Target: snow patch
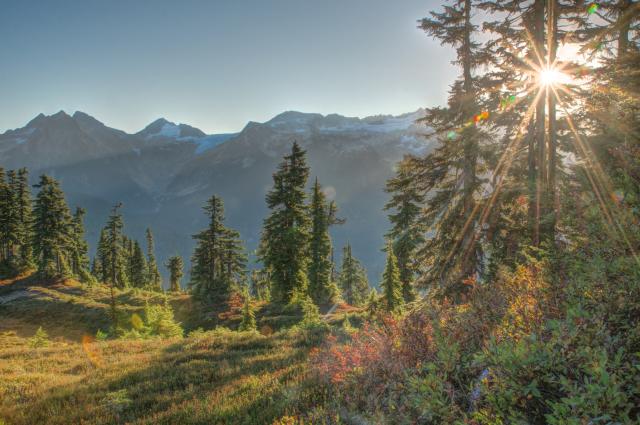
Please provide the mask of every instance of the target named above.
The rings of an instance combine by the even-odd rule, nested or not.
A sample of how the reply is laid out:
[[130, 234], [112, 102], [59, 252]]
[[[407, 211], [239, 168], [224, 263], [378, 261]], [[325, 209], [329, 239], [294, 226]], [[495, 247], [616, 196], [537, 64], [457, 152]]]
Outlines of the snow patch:
[[160, 132], [156, 135], [171, 138], [178, 138], [180, 135], [180, 129], [178, 125], [171, 123], [165, 123], [160, 130]]

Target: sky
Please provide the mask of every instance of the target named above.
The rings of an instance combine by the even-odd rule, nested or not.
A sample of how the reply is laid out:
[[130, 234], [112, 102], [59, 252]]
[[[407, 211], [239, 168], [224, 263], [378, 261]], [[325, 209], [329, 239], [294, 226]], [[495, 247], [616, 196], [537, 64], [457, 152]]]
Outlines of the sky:
[[419, 108], [445, 104], [448, 87], [458, 73], [452, 65], [453, 51], [440, 45], [417, 28], [417, 21], [442, 5], [442, 0], [232, 0], [226, 1], [204, 0], [77, 0], [1, 0], [0, 8], [0, 132], [23, 126], [40, 112], [49, 115], [61, 110], [71, 113], [78, 110], [88, 113], [111, 127], [135, 133], [159, 117], [195, 126], [208, 133], [237, 132], [249, 121], [263, 122], [286, 110], [355, 116], [406, 113]]

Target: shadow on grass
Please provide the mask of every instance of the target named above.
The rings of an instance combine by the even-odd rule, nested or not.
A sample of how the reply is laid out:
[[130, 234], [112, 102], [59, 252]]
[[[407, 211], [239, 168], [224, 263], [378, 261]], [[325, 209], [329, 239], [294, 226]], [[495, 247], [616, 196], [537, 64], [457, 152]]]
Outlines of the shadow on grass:
[[[257, 335], [243, 338], [228, 334], [200, 339], [188, 339], [163, 347], [152, 361], [130, 371], [132, 364], [124, 365], [129, 372], [119, 375], [114, 369], [101, 379], [100, 374], [90, 375], [71, 387], [53, 389], [30, 406], [19, 423], [38, 423], [61, 424], [81, 423], [102, 424], [113, 423], [220, 424], [264, 424], [289, 413], [299, 397], [300, 385], [304, 382], [308, 349], [293, 336], [286, 334], [278, 334], [268, 337]], [[119, 368], [117, 360], [110, 365], [107, 357], [103, 368]], [[126, 356], [126, 351], [111, 357]]]
[[27, 338], [32, 336], [38, 327], [42, 327], [53, 338], [60, 337], [73, 341], [80, 341], [85, 334], [94, 335], [98, 329], [106, 329], [110, 323], [109, 313], [107, 309], [97, 305], [79, 304], [71, 300], [67, 300], [50, 296], [40, 291], [35, 290], [30, 292], [28, 296], [14, 300], [8, 304], [0, 305], [0, 328], [13, 331], [19, 336]]

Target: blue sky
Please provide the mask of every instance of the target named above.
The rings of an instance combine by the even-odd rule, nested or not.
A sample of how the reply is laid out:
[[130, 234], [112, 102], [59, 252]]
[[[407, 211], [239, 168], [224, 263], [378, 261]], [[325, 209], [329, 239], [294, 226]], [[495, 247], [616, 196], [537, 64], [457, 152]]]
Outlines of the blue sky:
[[398, 114], [445, 102], [447, 90], [457, 72], [451, 64], [454, 52], [443, 47], [416, 28], [417, 20], [442, 4], [441, 0], [256, 0], [214, 1], [198, 0], [58, 1], [2, 0], [0, 6], [0, 132], [22, 126], [40, 112], [51, 114], [62, 109], [70, 113], [81, 110], [114, 127], [134, 133], [159, 116], [196, 126], [209, 133], [239, 131], [249, 120], [264, 121], [285, 110], [364, 116], [382, 113]]

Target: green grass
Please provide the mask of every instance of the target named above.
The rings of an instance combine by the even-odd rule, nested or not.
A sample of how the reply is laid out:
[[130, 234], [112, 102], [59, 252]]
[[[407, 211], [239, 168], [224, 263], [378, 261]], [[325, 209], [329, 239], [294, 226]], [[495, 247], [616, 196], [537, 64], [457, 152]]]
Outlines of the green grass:
[[[109, 294], [107, 288], [100, 286], [88, 288], [74, 281], [59, 282], [41, 285], [29, 277], [12, 281], [0, 281], [0, 296], [25, 290], [28, 295], [0, 306], [0, 424], [104, 424], [121, 423], [144, 424], [268, 424], [286, 416], [295, 416], [319, 402], [307, 379], [306, 357], [311, 346], [322, 339], [322, 333], [285, 327], [300, 320], [299, 311], [257, 302], [258, 327], [263, 333], [241, 333], [224, 328], [193, 332], [185, 338], [173, 339], [119, 340], [96, 341], [92, 338], [98, 329], [107, 329], [109, 325]], [[178, 320], [188, 329], [211, 329], [216, 326], [235, 328], [241, 319], [239, 307], [231, 303], [220, 306], [202, 305], [185, 294], [167, 296]], [[164, 295], [151, 292], [128, 290], [117, 292], [119, 310], [128, 313], [141, 312], [146, 303], [164, 303]], [[31, 348], [29, 340], [41, 325], [51, 340], [47, 347]], [[330, 320], [339, 323], [345, 315], [339, 308]]]

